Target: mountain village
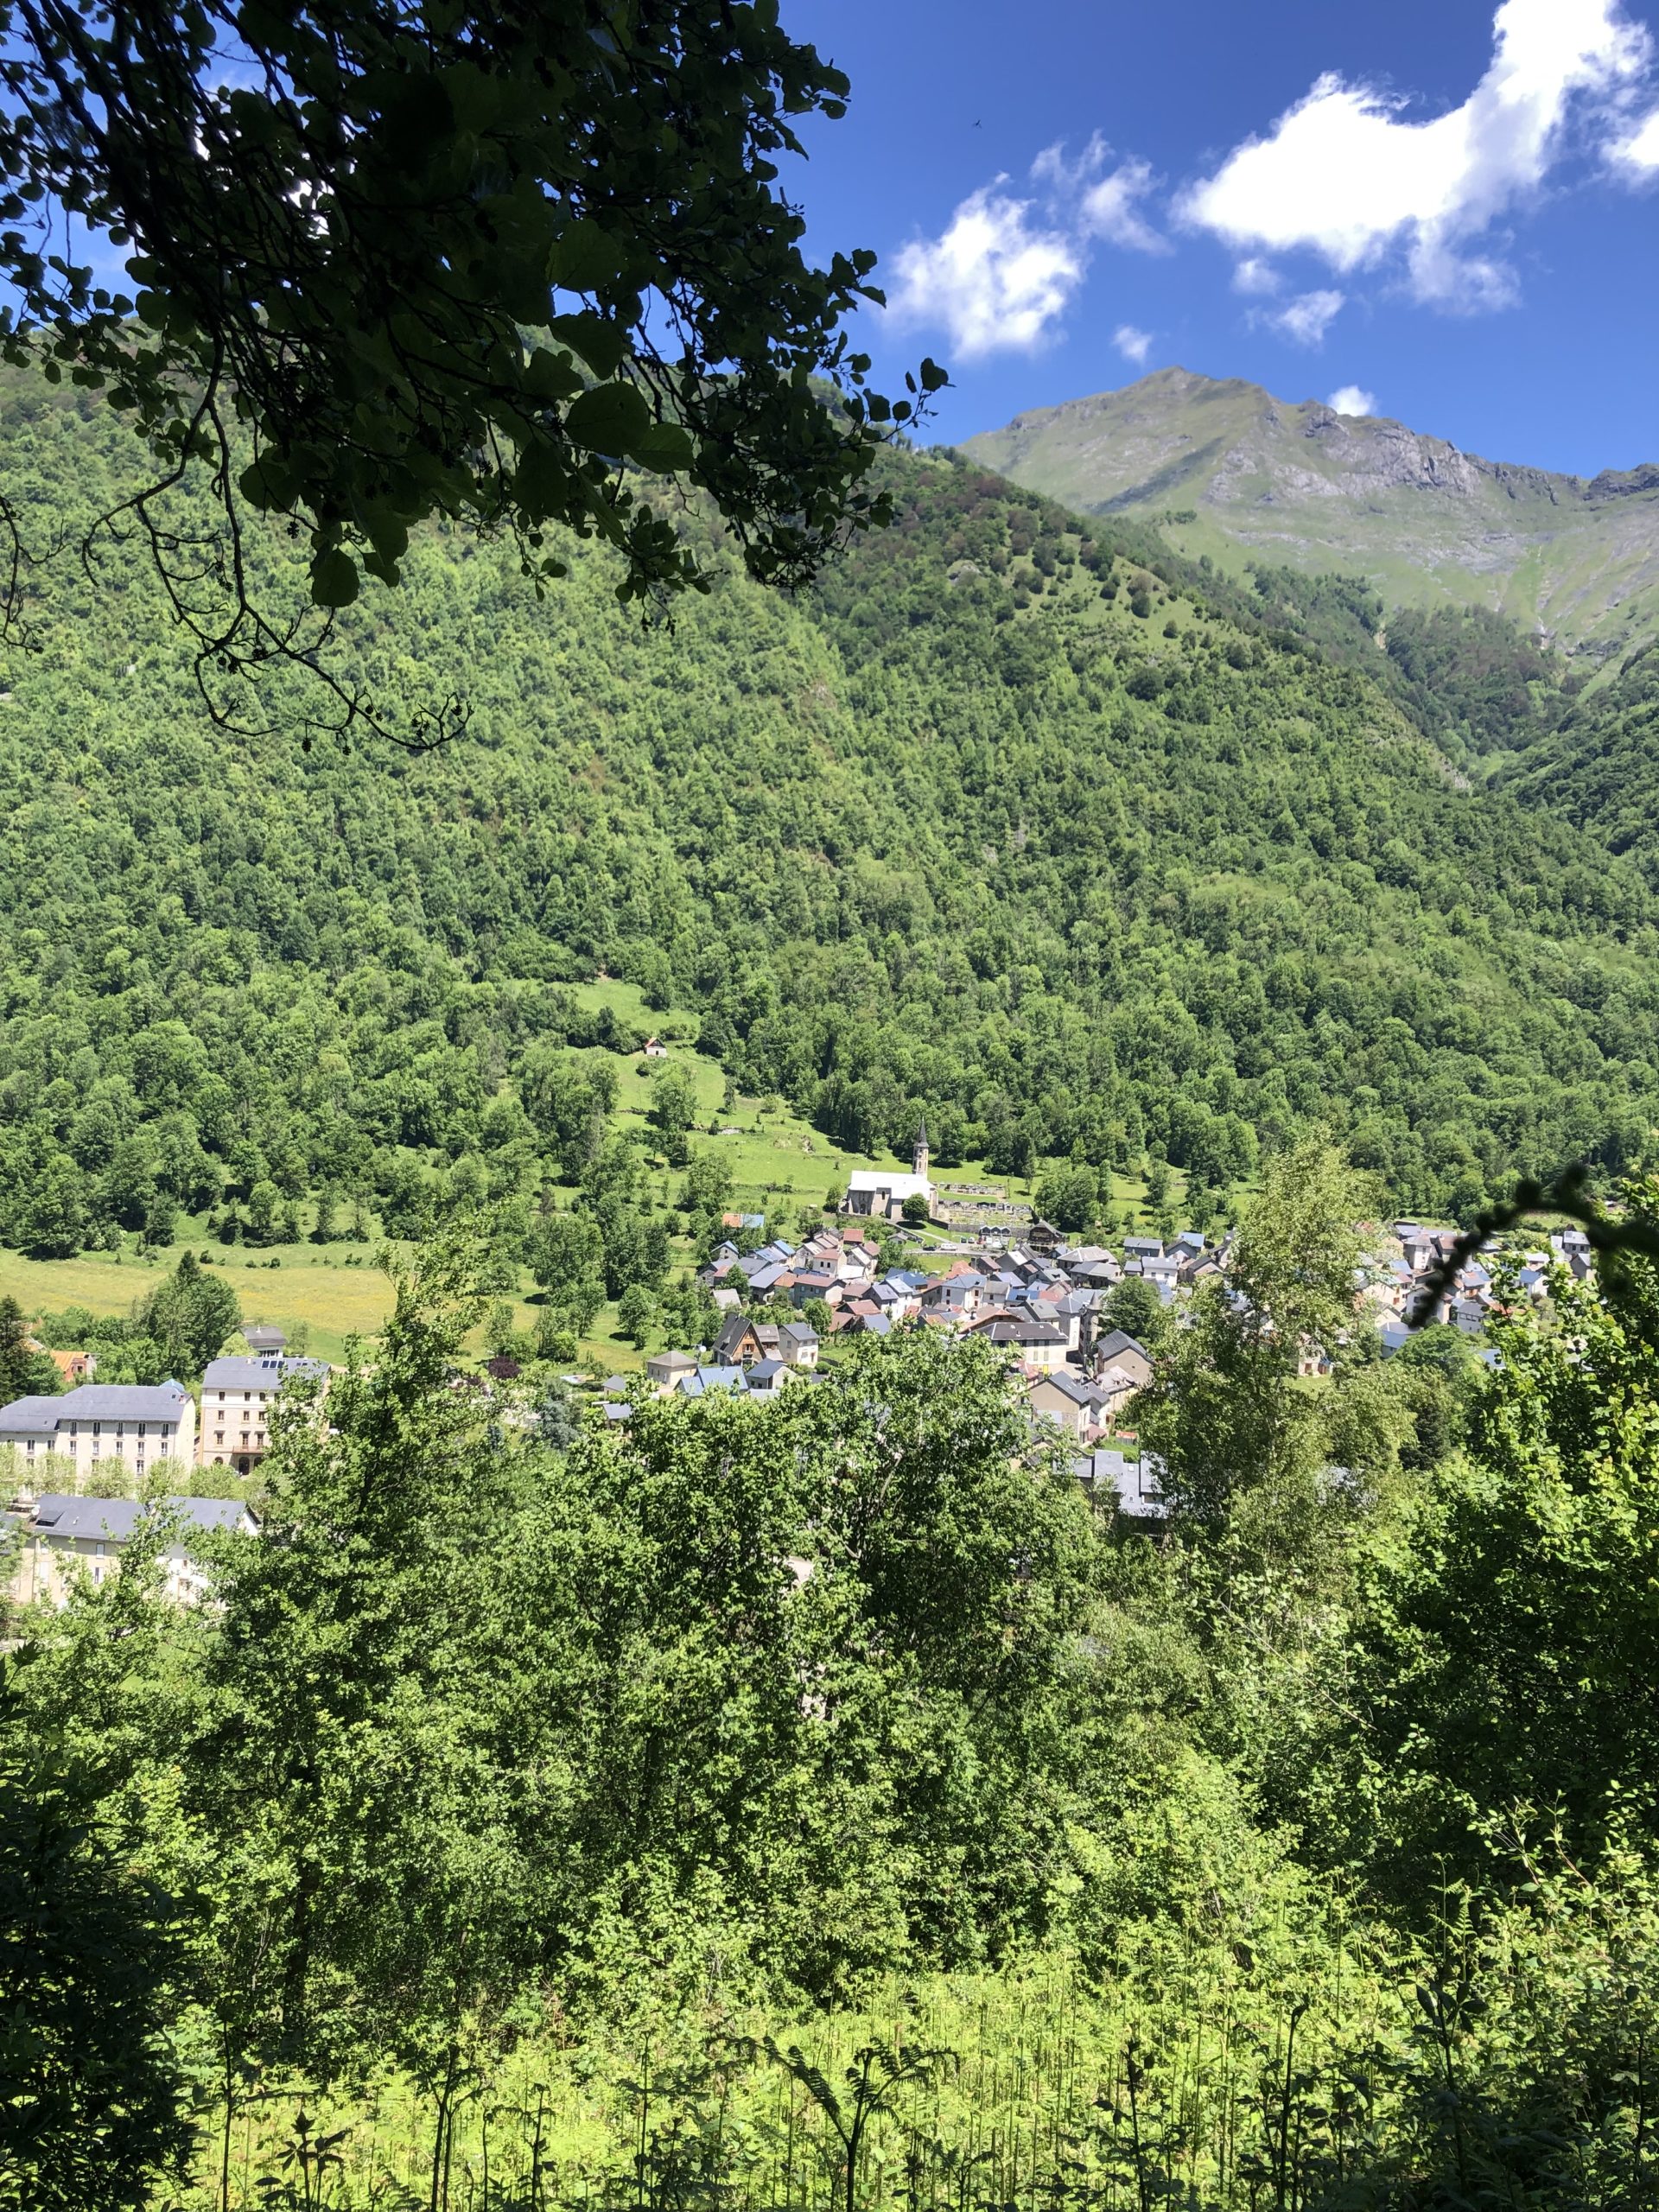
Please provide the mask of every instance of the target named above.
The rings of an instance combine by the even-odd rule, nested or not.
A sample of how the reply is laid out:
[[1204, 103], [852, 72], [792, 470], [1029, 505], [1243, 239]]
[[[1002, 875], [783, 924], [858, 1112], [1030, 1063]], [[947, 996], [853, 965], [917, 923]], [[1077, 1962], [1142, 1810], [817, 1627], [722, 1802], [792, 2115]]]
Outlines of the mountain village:
[[[1137, 1448], [1133, 1401], [1154, 1378], [1154, 1351], [1111, 1319], [1114, 1294], [1123, 1283], [1144, 1283], [1179, 1327], [1186, 1300], [1206, 1282], [1227, 1288], [1232, 1237], [1211, 1243], [1201, 1231], [1125, 1236], [1117, 1245], [1070, 1244], [1044, 1220], [1004, 1229], [995, 1217], [1014, 1208], [976, 1207], [973, 1249], [939, 1243], [884, 1265], [894, 1231], [942, 1221], [960, 1231], [963, 1210], [931, 1179], [925, 1126], [918, 1131], [909, 1170], [864, 1169], [850, 1175], [836, 1217], [798, 1243], [765, 1236], [765, 1216], [728, 1213], [723, 1240], [696, 1277], [721, 1317], [712, 1342], [654, 1351], [633, 1374], [613, 1376], [600, 1387], [599, 1417], [626, 1427], [645, 1399], [728, 1393], [761, 1406], [824, 1373], [821, 1363], [853, 1340], [918, 1328], [991, 1346], [1026, 1398], [1033, 1433], [1058, 1434], [1084, 1489], [1129, 1521], [1156, 1526], [1166, 1514], [1155, 1459]], [[330, 1372], [325, 1362], [287, 1354], [282, 1330], [256, 1322], [241, 1332], [245, 1348], [208, 1362], [197, 1395], [173, 1379], [155, 1387], [99, 1383], [88, 1354], [54, 1354], [70, 1389], [0, 1407], [0, 1449], [11, 1461], [0, 1533], [16, 1546], [8, 1594], [13, 1605], [67, 1602], [78, 1570], [101, 1583], [157, 1504], [143, 1501], [169, 1467], [193, 1466], [249, 1478], [270, 1450], [276, 1402], [298, 1382], [322, 1405]], [[1356, 1273], [1356, 1326], [1374, 1326], [1385, 1359], [1402, 1349], [1415, 1326], [1434, 1321], [1478, 1340], [1506, 1302], [1544, 1300], [1553, 1268], [1582, 1281], [1592, 1268], [1587, 1236], [1570, 1228], [1503, 1264], [1490, 1251], [1465, 1261], [1428, 1307], [1424, 1285], [1444, 1272], [1457, 1232], [1404, 1219], [1364, 1228], [1370, 1255]], [[238, 1500], [177, 1494], [158, 1502], [171, 1518], [163, 1586], [179, 1602], [197, 1601], [206, 1582], [189, 1550], [192, 1531], [257, 1530], [256, 1512]], [[455, 1387], [509, 1395], [522, 1374], [517, 1361], [498, 1357]], [[1312, 1380], [1331, 1372], [1331, 1347], [1307, 1342], [1299, 1348], [1299, 1373]], [[591, 1378], [572, 1374], [563, 1383], [586, 1389]]]

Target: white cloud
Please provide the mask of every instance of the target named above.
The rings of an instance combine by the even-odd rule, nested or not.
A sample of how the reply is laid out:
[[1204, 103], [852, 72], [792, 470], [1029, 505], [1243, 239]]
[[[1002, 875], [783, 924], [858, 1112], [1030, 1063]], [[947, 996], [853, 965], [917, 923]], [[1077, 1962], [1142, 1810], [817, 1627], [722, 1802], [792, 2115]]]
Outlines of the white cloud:
[[1003, 175], [961, 202], [938, 239], [913, 241], [897, 254], [890, 310], [899, 321], [943, 326], [960, 354], [970, 359], [1000, 350], [1030, 350], [1049, 334], [1083, 281], [1096, 240], [1151, 254], [1170, 251], [1169, 242], [1148, 226], [1135, 207], [1157, 183], [1148, 163], [1131, 157], [1103, 175], [1112, 150], [1096, 133], [1076, 161], [1067, 161], [1063, 141], [1039, 152], [1030, 171], [1041, 198], [1018, 198], [1001, 188], [1010, 181]]
[[1316, 346], [1321, 343], [1330, 325], [1344, 304], [1345, 296], [1338, 290], [1320, 289], [1300, 295], [1267, 319], [1274, 328], [1298, 343]]
[[1278, 271], [1268, 262], [1259, 257], [1252, 257], [1241, 260], [1234, 270], [1233, 290], [1247, 296], [1273, 295], [1281, 288], [1281, 279]]
[[1084, 195], [1078, 213], [1084, 232], [1128, 250], [1164, 254], [1171, 250], [1167, 240], [1151, 228], [1135, 211], [1135, 202], [1152, 190], [1154, 180], [1148, 162], [1130, 160], [1091, 186]]
[[1069, 303], [1083, 278], [1086, 257], [1072, 238], [1033, 219], [1032, 201], [1012, 198], [998, 188], [1006, 177], [963, 200], [940, 238], [908, 244], [894, 258], [898, 281], [889, 305], [900, 321], [942, 326], [962, 356], [970, 359], [1003, 349], [1028, 350], [1039, 345]]
[[1338, 415], [1352, 416], [1370, 416], [1376, 413], [1376, 396], [1354, 384], [1340, 387], [1331, 394], [1326, 404]]
[[1183, 196], [1180, 216], [1241, 249], [1314, 251], [1341, 273], [1375, 264], [1391, 248], [1403, 250], [1409, 283], [1417, 298], [1460, 308], [1502, 305], [1515, 296], [1513, 275], [1497, 260], [1465, 251], [1466, 245], [1542, 181], [1560, 151], [1575, 99], [1617, 102], [1648, 67], [1651, 43], [1644, 31], [1622, 16], [1618, 0], [1503, 0], [1494, 16], [1494, 58], [1478, 86], [1461, 106], [1426, 123], [1404, 121], [1400, 101], [1376, 88], [1327, 74], [1263, 137], [1236, 147], [1217, 172]]
[[1611, 152], [1616, 162], [1639, 175], [1645, 175], [1659, 168], [1659, 110], [1645, 118], [1630, 134], [1613, 145]]
[[1113, 336], [1113, 343], [1127, 359], [1137, 365], [1144, 365], [1149, 356], [1153, 343], [1153, 334], [1126, 323], [1118, 327]]
[[1122, 160], [1109, 174], [1103, 174], [1113, 150], [1097, 132], [1075, 162], [1067, 160], [1064, 141], [1041, 151], [1032, 166], [1032, 179], [1047, 191], [1054, 218], [1084, 238], [1099, 238], [1128, 250], [1157, 254], [1172, 251], [1169, 241], [1150, 226], [1138, 212], [1136, 203], [1148, 196], [1159, 183], [1148, 162], [1132, 157]]

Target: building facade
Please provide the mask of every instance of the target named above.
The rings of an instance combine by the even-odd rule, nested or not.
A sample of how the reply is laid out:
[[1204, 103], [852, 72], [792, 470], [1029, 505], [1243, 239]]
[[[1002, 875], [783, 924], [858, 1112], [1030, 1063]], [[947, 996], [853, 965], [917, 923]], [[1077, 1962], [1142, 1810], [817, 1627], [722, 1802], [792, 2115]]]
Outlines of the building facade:
[[9, 1446], [15, 1454], [19, 1481], [25, 1491], [33, 1491], [29, 1468], [52, 1455], [72, 1463], [79, 1488], [111, 1462], [119, 1463], [132, 1488], [162, 1459], [189, 1464], [195, 1452], [195, 1408], [183, 1385], [171, 1380], [157, 1387], [89, 1383], [55, 1397], [27, 1396], [0, 1409], [0, 1449]]
[[203, 1375], [198, 1458], [202, 1465], [226, 1465], [241, 1474], [251, 1471], [270, 1448], [271, 1413], [282, 1391], [300, 1376], [326, 1378], [329, 1371], [325, 1362], [285, 1356], [278, 1350], [260, 1351], [256, 1357], [226, 1357], [209, 1363]]
[[257, 1523], [246, 1506], [233, 1501], [169, 1497], [152, 1507], [130, 1500], [75, 1497], [54, 1492], [42, 1494], [20, 1526], [21, 1544], [9, 1594], [17, 1606], [41, 1601], [60, 1607], [66, 1603], [79, 1573], [85, 1573], [97, 1586], [116, 1573], [123, 1553], [148, 1516], [161, 1512], [177, 1521], [176, 1538], [162, 1554], [163, 1593], [175, 1603], [199, 1603], [206, 1588], [206, 1574], [188, 1550], [192, 1532], [227, 1530], [257, 1534]]

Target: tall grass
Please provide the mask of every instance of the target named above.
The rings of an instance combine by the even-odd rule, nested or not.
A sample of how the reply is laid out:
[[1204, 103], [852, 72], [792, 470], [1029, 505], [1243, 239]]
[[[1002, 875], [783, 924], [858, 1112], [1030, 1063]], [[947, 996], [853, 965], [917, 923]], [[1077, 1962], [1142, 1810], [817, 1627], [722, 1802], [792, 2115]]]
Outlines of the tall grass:
[[460, 2032], [419, 2080], [389, 2073], [348, 2101], [308, 2099], [301, 2084], [270, 2082], [236, 2108], [227, 2144], [206, 2108], [200, 2185], [156, 2202], [181, 2212], [302, 2206], [309, 2212], [1585, 2212], [1659, 2207], [1659, 1892], [1640, 1853], [1624, 1851], [1592, 1881], [1564, 1857], [1536, 1864], [1507, 1904], [1452, 1897], [1421, 1939], [1351, 1925], [1334, 1897], [1306, 1917], [1266, 1891], [1244, 1911], [1217, 1895], [1197, 1913], [1124, 1918], [1089, 1961], [1054, 1953], [1000, 1973], [890, 1979], [854, 2005], [791, 2013], [729, 2006], [707, 1981], [690, 2002], [642, 1985], [582, 2032], [543, 2012], [533, 2032]]
[[[1003, 1974], [895, 1982], [861, 2007], [796, 2018], [727, 2014], [713, 2005], [633, 2037], [624, 2027], [570, 2041], [538, 2036], [492, 2058], [458, 2045], [442, 2085], [389, 2076], [348, 2106], [314, 2105], [277, 2088], [248, 2105], [233, 2126], [227, 2204], [406, 2208], [448, 2212], [721, 2206], [744, 2212], [985, 2212], [1012, 2206], [1147, 2212], [1167, 2202], [1291, 2212], [1373, 2186], [1423, 2140], [1427, 2044], [1419, 1986], [1376, 1955], [1338, 1936], [1291, 1988], [1252, 1956], [1194, 1946], [1099, 1986], [1062, 1957]], [[218, 2204], [217, 2174], [185, 2202]]]

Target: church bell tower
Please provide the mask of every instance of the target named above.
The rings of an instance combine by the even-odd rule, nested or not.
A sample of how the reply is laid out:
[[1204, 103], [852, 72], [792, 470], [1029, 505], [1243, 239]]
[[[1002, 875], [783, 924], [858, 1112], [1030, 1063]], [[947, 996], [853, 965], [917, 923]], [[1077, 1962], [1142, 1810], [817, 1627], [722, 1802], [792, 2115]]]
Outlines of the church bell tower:
[[919, 1122], [913, 1153], [913, 1173], [925, 1179], [928, 1176], [930, 1154], [925, 1123], [924, 1119]]

